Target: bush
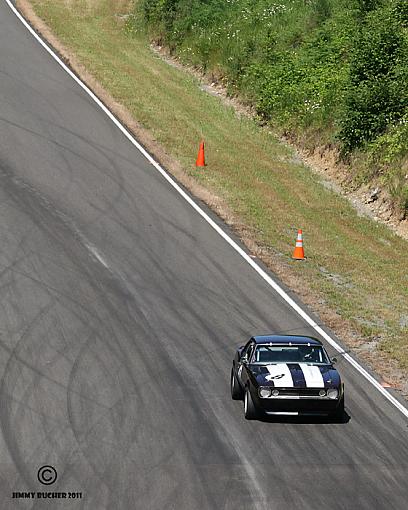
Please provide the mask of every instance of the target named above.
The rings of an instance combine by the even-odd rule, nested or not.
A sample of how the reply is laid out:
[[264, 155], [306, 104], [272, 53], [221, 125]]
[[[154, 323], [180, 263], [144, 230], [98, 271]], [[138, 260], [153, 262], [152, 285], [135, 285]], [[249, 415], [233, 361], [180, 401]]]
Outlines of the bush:
[[408, 2], [404, 0], [281, 0], [275, 3], [270, 0], [140, 0], [145, 24], [154, 38], [163, 42], [185, 62], [200, 66], [206, 71], [222, 78], [227, 84], [231, 93], [238, 93], [249, 102], [256, 106], [259, 116], [276, 126], [319, 144], [337, 143], [344, 154], [366, 151], [371, 154], [376, 141], [380, 139], [376, 158], [392, 153], [383, 147], [387, 144], [393, 144], [401, 119], [406, 118], [408, 106]]
[[387, 127], [402, 118], [408, 106], [408, 93], [406, 84], [408, 76], [408, 47], [402, 26], [389, 7], [376, 10], [368, 14], [355, 39], [350, 68], [350, 78], [346, 95], [340, 137], [343, 143], [343, 149], [348, 152], [373, 140], [386, 131]]

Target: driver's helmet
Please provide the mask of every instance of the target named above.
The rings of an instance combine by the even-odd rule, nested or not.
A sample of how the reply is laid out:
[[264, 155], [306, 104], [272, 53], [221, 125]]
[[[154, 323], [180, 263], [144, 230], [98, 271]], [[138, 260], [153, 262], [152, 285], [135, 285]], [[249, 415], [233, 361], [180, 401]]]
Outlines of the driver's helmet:
[[308, 345], [304, 345], [306, 346], [300, 346], [299, 349], [299, 353], [302, 360], [306, 361], [310, 360], [313, 361], [315, 354], [313, 347]]

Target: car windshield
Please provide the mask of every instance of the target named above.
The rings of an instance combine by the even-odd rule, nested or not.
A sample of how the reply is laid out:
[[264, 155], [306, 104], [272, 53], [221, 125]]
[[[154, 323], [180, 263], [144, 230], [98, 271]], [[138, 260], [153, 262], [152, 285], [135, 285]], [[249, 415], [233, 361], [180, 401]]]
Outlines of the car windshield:
[[252, 363], [258, 363], [262, 364], [271, 363], [301, 363], [324, 364], [330, 363], [329, 359], [324, 350], [323, 347], [314, 345], [305, 345], [278, 345], [274, 346], [258, 345], [256, 348], [252, 357]]

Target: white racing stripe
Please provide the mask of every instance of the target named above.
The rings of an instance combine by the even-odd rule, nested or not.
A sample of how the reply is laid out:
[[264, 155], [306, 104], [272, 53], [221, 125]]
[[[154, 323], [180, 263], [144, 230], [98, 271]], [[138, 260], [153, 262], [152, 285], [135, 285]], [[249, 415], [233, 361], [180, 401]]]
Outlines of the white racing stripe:
[[271, 365], [267, 365], [266, 367], [270, 375], [265, 376], [265, 379], [273, 382], [275, 387], [294, 387], [294, 385], [291, 373], [287, 365], [282, 363], [282, 364]]
[[146, 158], [161, 174], [168, 182], [205, 220], [264, 280], [293, 310], [328, 343], [338, 352], [368, 381], [390, 402], [408, 419], [408, 409], [392, 395], [351, 356], [327, 333], [286, 293], [280, 285], [273, 280], [234, 240], [219, 226], [207, 215], [204, 211], [176, 182], [160, 165], [137, 141], [120, 122], [88, 87], [73, 73], [35, 31], [18, 11], [10, 0], [5, 0], [12, 11], [42, 46], [94, 101], [112, 121], [124, 135]]
[[304, 363], [299, 363], [305, 379], [306, 387], [317, 388], [324, 388], [324, 381], [322, 375], [318, 366], [309, 365]]

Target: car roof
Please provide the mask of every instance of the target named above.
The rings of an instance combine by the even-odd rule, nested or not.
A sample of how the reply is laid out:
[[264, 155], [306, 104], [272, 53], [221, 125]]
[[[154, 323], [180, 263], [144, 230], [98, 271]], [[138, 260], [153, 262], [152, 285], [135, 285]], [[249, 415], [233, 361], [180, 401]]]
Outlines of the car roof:
[[290, 343], [297, 344], [301, 344], [322, 345], [322, 342], [315, 338], [310, 336], [294, 335], [258, 335], [251, 338], [258, 344], [265, 344], [269, 343], [276, 344], [286, 344]]

